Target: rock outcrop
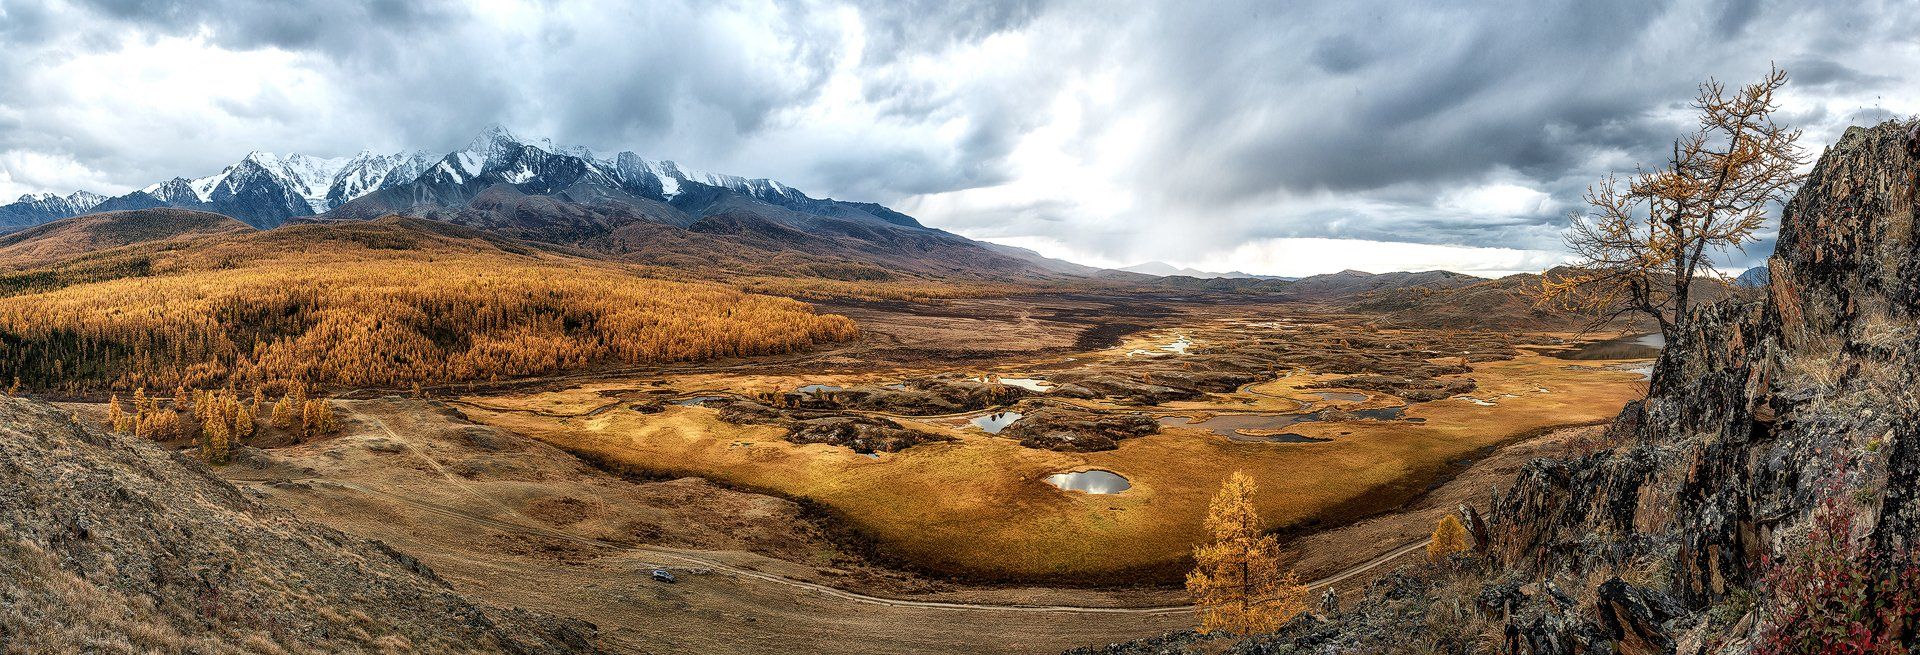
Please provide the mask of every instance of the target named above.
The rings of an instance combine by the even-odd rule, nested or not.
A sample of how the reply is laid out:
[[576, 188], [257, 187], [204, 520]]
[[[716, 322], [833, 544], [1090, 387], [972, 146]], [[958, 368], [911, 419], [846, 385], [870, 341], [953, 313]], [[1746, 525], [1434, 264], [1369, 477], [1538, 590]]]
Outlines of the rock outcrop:
[[139, 440], [86, 427], [52, 406], [24, 399], [0, 398], [0, 653], [121, 652], [158, 653], [596, 653], [593, 627], [585, 623], [478, 605], [456, 593], [423, 564], [380, 543], [353, 537], [258, 503], [192, 461]]
[[[1457, 652], [1671, 654], [1746, 653], [1781, 632], [1768, 627], [1794, 611], [1779, 568], [1816, 543], [1847, 543], [1865, 556], [1842, 560], [1860, 573], [1823, 611], [1867, 617], [1850, 639], [1878, 639], [1900, 652], [1920, 638], [1919, 609], [1909, 607], [1916, 569], [1897, 570], [1920, 550], [1920, 292], [1920, 235], [1916, 235], [1916, 188], [1920, 188], [1920, 123], [1893, 123], [1851, 129], [1825, 153], [1786, 209], [1763, 300], [1731, 299], [1696, 310], [1684, 331], [1670, 336], [1646, 400], [1630, 405], [1588, 455], [1531, 462], [1485, 514], [1486, 552], [1460, 573], [1432, 567], [1377, 583], [1363, 602], [1334, 618], [1334, 637], [1319, 623], [1234, 644], [1227, 652], [1284, 652], [1324, 650], [1383, 650], [1415, 640], [1443, 643], [1448, 637], [1438, 626], [1501, 638], [1468, 640]], [[1473, 598], [1474, 612], [1458, 612], [1461, 597]]]
[[1120, 440], [1150, 435], [1159, 432], [1160, 425], [1152, 416], [1138, 413], [1095, 413], [1051, 405], [1032, 404], [1021, 408], [1022, 417], [1002, 431], [999, 436], [1020, 440], [1021, 446], [1067, 452], [1090, 452], [1116, 449]]
[[[1920, 369], [1920, 238], [1915, 235], [1915, 187], [1920, 178], [1920, 140], [1913, 125], [1889, 123], [1870, 129], [1853, 128], [1826, 153], [1786, 209], [1764, 301], [1714, 305], [1697, 312], [1688, 330], [1669, 339], [1647, 401], [1628, 408], [1609, 436], [1619, 445], [1579, 460], [1535, 462], [1490, 511], [1497, 559], [1542, 577], [1655, 571], [1650, 591], [1674, 597], [1685, 610], [1667, 629], [1677, 632], [1698, 629], [1684, 620], [1730, 599], [1754, 595], [1770, 559], [1804, 536], [1821, 501], [1837, 498], [1861, 511], [1854, 525], [1878, 549], [1906, 553], [1920, 537], [1920, 403], [1913, 394]], [[1753, 636], [1717, 634], [1696, 639], [1708, 647]], [[1624, 637], [1612, 643], [1621, 653], [1630, 650]], [[1641, 635], [1648, 644], [1673, 635]]]

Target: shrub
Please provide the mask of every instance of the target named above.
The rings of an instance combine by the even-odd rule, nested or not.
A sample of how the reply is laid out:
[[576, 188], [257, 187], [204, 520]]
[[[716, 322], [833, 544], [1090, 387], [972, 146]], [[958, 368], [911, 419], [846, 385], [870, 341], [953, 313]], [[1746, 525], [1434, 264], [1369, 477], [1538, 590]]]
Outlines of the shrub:
[[1852, 534], [1856, 510], [1838, 494], [1821, 503], [1804, 543], [1788, 550], [1780, 560], [1768, 562], [1766, 585], [1772, 592], [1772, 603], [1756, 654], [1762, 655], [1905, 655], [1914, 639], [1920, 636], [1920, 558], [1913, 552], [1889, 553]]

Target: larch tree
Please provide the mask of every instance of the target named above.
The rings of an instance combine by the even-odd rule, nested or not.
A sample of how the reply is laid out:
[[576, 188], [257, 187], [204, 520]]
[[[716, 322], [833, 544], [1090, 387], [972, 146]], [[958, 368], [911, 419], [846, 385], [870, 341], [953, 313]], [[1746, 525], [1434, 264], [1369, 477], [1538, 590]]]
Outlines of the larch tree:
[[128, 415], [123, 406], [117, 394], [113, 394], [110, 399], [107, 410], [107, 422], [111, 430], [116, 431], [125, 431], [122, 426], [127, 425], [127, 421]]
[[1472, 546], [1464, 526], [1453, 514], [1449, 513], [1438, 521], [1427, 548], [1428, 560], [1435, 562], [1444, 562], [1453, 554], [1470, 550]]
[[223, 464], [227, 462], [230, 450], [230, 429], [229, 424], [225, 418], [214, 413], [208, 413], [203, 424], [201, 447], [203, 460], [211, 464]]
[[1575, 216], [1565, 239], [1579, 273], [1543, 280], [1542, 299], [1546, 304], [1596, 315], [1596, 326], [1636, 312], [1655, 319], [1665, 336], [1672, 337], [1686, 328], [1694, 283], [1702, 274], [1715, 275], [1711, 259], [1717, 253], [1744, 247], [1764, 224], [1770, 206], [1785, 197], [1800, 178], [1797, 168], [1806, 161], [1796, 142], [1802, 132], [1775, 123], [1776, 93], [1788, 81], [1785, 72], [1775, 67], [1760, 81], [1740, 88], [1729, 97], [1727, 87], [1713, 79], [1703, 84], [1692, 106], [1699, 114], [1699, 128], [1675, 141], [1665, 165], [1622, 179], [1611, 175], [1586, 191], [1587, 214]]
[[1253, 500], [1257, 488], [1253, 479], [1241, 472], [1235, 472], [1226, 480], [1211, 503], [1205, 525], [1211, 541], [1195, 548], [1196, 567], [1186, 577], [1186, 587], [1202, 615], [1201, 631], [1240, 634], [1271, 632], [1307, 609], [1307, 589], [1292, 571], [1282, 569], [1277, 538], [1264, 533]]

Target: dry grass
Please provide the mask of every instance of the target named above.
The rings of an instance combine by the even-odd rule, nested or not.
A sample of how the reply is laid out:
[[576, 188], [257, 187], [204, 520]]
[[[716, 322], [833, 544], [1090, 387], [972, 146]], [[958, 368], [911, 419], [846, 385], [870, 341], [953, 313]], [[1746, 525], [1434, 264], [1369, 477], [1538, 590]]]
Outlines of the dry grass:
[[[1348, 516], [1358, 507], [1406, 499], [1441, 468], [1488, 446], [1551, 426], [1604, 420], [1645, 389], [1631, 372], [1570, 370], [1568, 361], [1531, 356], [1477, 366], [1481, 397], [1514, 394], [1490, 408], [1452, 399], [1409, 408], [1407, 416], [1427, 418], [1426, 424], [1366, 422], [1296, 424], [1293, 431], [1334, 441], [1310, 444], [1240, 443], [1186, 428], [1123, 442], [1117, 451], [1071, 454], [1023, 448], [1012, 442], [934, 421], [906, 422], [916, 428], [954, 435], [956, 442], [924, 445], [874, 460], [832, 446], [788, 444], [779, 428], [723, 424], [710, 409], [675, 407], [656, 415], [612, 410], [586, 419], [472, 410], [473, 418], [644, 470], [696, 476], [819, 502], [876, 541], [882, 550], [933, 570], [989, 578], [1118, 581], [1145, 575], [1164, 577], [1179, 569], [1201, 535], [1200, 523], [1213, 490], [1235, 469], [1252, 474], [1261, 484], [1260, 511], [1274, 528]], [[1062, 492], [1040, 481], [1048, 473], [1092, 467], [1118, 471], [1134, 484], [1127, 493], [1103, 496]], [[576, 390], [516, 399], [474, 398], [495, 407], [513, 402], [563, 416], [580, 413], [607, 400], [588, 390]], [[700, 387], [755, 388], [763, 382], [745, 375], [731, 385], [704, 378]]]
[[10, 602], [0, 603], [0, 652], [9, 655], [152, 654], [240, 655], [289, 652], [265, 632], [241, 635], [209, 634], [182, 628], [186, 623], [169, 608], [157, 608], [150, 598], [129, 595], [91, 582], [61, 568], [52, 556], [29, 541], [18, 539], [0, 527], [0, 594]]

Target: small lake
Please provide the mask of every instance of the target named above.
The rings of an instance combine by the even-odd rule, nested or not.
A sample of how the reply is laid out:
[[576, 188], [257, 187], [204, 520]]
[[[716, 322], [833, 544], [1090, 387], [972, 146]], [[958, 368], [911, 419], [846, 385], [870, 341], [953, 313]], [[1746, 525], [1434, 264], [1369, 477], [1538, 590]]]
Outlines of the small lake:
[[1076, 491], [1092, 494], [1115, 494], [1125, 491], [1131, 487], [1127, 479], [1110, 471], [1096, 469], [1084, 471], [1051, 474], [1044, 479], [1047, 483], [1066, 491]]
[[[1051, 392], [1054, 385], [1046, 380], [1035, 378], [1000, 377], [992, 381], [1005, 385], [1017, 387], [1031, 391], [1041, 393]], [[972, 381], [985, 383], [990, 381], [987, 377], [974, 377]]]
[[1189, 349], [1193, 342], [1190, 338], [1184, 335], [1180, 335], [1173, 342], [1159, 346], [1155, 350], [1135, 349], [1127, 352], [1126, 357], [1143, 356], [1164, 356], [1169, 354], [1180, 355], [1188, 354]]
[[1021, 413], [1008, 411], [978, 416], [969, 420], [971, 424], [991, 434], [998, 434], [1008, 426], [1022, 417]]
[[810, 384], [798, 388], [796, 391], [800, 393], [811, 394], [815, 394], [843, 390], [840, 386], [820, 384]]
[[1403, 421], [1413, 423], [1424, 423], [1426, 419], [1419, 417], [1403, 417], [1403, 415], [1408, 406], [1403, 406], [1356, 410], [1348, 410], [1348, 412], [1360, 418], [1382, 421]]
[[1278, 430], [1299, 423], [1321, 421], [1320, 413], [1316, 412], [1303, 414], [1217, 414], [1203, 421], [1197, 421], [1185, 416], [1166, 416], [1159, 419], [1161, 425], [1169, 427], [1188, 427], [1204, 429], [1234, 441], [1247, 442], [1265, 442], [1298, 443], [1326, 441], [1291, 433], [1272, 435], [1245, 435], [1239, 430]]
[[681, 406], [705, 406], [707, 403], [725, 399], [723, 396], [697, 396], [674, 401], [670, 404]]
[[[1186, 416], [1164, 416], [1158, 420], [1164, 427], [1187, 427], [1205, 429], [1234, 441], [1278, 443], [1310, 443], [1332, 441], [1328, 439], [1310, 437], [1291, 432], [1266, 435], [1247, 435], [1241, 430], [1266, 431], [1280, 430], [1295, 424], [1325, 421], [1323, 411], [1297, 414], [1217, 414], [1203, 421], [1196, 421]], [[1425, 418], [1403, 416], [1407, 407], [1403, 406], [1346, 411], [1358, 418], [1380, 421], [1402, 421], [1410, 423], [1425, 423]]]
[[1664, 336], [1658, 332], [1648, 334], [1624, 336], [1606, 340], [1583, 344], [1558, 355], [1561, 359], [1578, 360], [1631, 359], [1644, 359], [1657, 357], [1665, 345]]

